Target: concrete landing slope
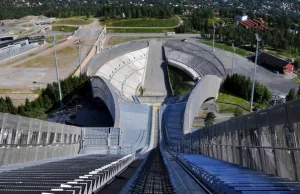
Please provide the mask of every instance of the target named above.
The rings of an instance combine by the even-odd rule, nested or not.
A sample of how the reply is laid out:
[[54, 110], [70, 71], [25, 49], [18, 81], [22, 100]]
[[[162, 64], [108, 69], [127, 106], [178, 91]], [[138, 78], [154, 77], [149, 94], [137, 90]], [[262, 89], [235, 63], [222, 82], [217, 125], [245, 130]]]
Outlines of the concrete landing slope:
[[167, 66], [164, 60], [164, 55], [162, 45], [163, 47], [163, 40], [151, 40], [149, 43], [149, 53], [148, 55], [146, 71], [143, 83], [144, 92], [143, 96], [167, 96], [168, 92], [168, 85], [169, 87], [167, 72]]
[[124, 102], [121, 102], [119, 106], [120, 106], [120, 130], [121, 128], [120, 137], [120, 145], [122, 149], [122, 153], [131, 153], [148, 145], [150, 141], [151, 125], [152, 119], [151, 114], [152, 110], [150, 106], [142, 104], [136, 104]]

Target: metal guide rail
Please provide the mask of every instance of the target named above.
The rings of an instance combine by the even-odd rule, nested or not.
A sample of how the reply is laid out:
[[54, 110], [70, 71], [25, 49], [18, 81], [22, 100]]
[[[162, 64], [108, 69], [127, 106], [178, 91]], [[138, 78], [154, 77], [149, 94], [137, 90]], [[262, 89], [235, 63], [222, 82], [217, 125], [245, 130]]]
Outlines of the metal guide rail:
[[138, 174], [136, 179], [133, 183], [131, 189], [128, 193], [137, 194], [141, 194], [145, 193], [150, 194], [172, 194], [174, 193], [172, 185], [170, 181], [170, 179], [168, 171], [165, 164], [164, 164], [162, 156], [158, 148], [154, 148], [156, 149], [152, 150], [147, 160]]
[[100, 189], [106, 185], [125, 169], [135, 158], [135, 155], [131, 154], [123, 157], [119, 155], [111, 156], [113, 155], [87, 155], [80, 157], [53, 162], [43, 164], [0, 173], [0, 193], [29, 194], [35, 193], [44, 194], [54, 194], [58, 193], [71, 194], [91, 194], [95, 191]]
[[187, 168], [176, 156], [176, 153], [171, 151], [169, 148], [165, 147], [162, 150], [163, 155], [167, 165], [170, 170], [170, 173], [172, 177], [172, 183], [174, 187], [175, 192], [180, 194], [183, 193], [191, 194], [196, 192], [198, 194], [212, 194], [213, 192], [204, 184], [192, 173], [191, 169]]
[[297, 182], [293, 182], [287, 179], [282, 178], [267, 174], [260, 171], [257, 171], [226, 162], [218, 160], [208, 157], [200, 155], [194, 155], [178, 154], [177, 157], [180, 162], [198, 179], [207, 187], [214, 193], [223, 194], [240, 194], [275, 193], [300, 193], [300, 184]]

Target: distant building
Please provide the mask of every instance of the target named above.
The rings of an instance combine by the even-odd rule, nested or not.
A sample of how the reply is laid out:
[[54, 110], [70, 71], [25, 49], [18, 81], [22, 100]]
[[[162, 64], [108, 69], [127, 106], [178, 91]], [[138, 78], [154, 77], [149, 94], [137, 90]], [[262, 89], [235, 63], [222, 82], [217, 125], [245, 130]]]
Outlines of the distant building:
[[248, 16], [244, 14], [243, 14], [236, 16], [237, 21], [241, 22], [247, 20], [248, 18]]
[[292, 73], [294, 70], [294, 65], [290, 62], [284, 60], [276, 57], [272, 55], [268, 54], [264, 52], [261, 52], [258, 56], [258, 64], [267, 68], [273, 71], [278, 72], [283, 74]]
[[42, 25], [51, 24], [51, 20], [46, 20], [44, 21], [36, 21], [35, 24], [38, 25]]
[[8, 34], [1, 34], [0, 37], [0, 43], [8, 42], [13, 40], [13, 36]]
[[273, 28], [269, 28], [265, 26], [264, 27], [264, 22], [262, 18], [258, 18], [258, 19], [249, 20], [241, 21], [239, 24], [245, 28], [247, 29], [251, 29], [266, 30], [270, 30]]

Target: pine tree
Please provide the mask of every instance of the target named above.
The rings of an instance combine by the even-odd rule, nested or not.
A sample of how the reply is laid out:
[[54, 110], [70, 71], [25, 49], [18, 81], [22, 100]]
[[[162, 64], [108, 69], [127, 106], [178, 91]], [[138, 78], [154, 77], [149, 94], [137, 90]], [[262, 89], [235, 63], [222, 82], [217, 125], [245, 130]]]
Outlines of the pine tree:
[[53, 104], [52, 103], [50, 99], [47, 95], [44, 95], [43, 98], [44, 104], [44, 108], [47, 110], [52, 107]]
[[214, 122], [216, 117], [214, 113], [213, 112], [209, 112], [206, 116], [204, 122], [205, 126], [209, 126], [213, 125]]
[[6, 96], [5, 98], [5, 102], [7, 107], [7, 112], [12, 114], [16, 114], [16, 110], [15, 106], [14, 106], [12, 101], [10, 97]]
[[287, 96], [286, 97], [286, 101], [289, 101], [297, 99], [298, 96], [295, 88], [292, 88], [289, 92]]
[[18, 108], [18, 109], [17, 113], [22, 116], [25, 116], [26, 114], [24, 107], [24, 105], [20, 105]]
[[31, 106], [28, 98], [26, 98], [24, 108], [26, 112], [31, 110]]

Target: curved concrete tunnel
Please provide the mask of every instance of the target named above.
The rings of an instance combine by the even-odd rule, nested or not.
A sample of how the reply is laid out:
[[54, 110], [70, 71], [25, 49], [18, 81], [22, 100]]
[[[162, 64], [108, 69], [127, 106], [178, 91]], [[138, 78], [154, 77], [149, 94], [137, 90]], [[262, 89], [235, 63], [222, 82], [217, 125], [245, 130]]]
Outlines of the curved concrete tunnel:
[[114, 121], [114, 127], [120, 127], [120, 110], [118, 101], [118, 97], [116, 93], [114, 91], [112, 87], [108, 81], [104, 78], [102, 78], [98, 76], [94, 76], [91, 80], [91, 83], [93, 98], [99, 98], [103, 100], [109, 110], [112, 117]]

